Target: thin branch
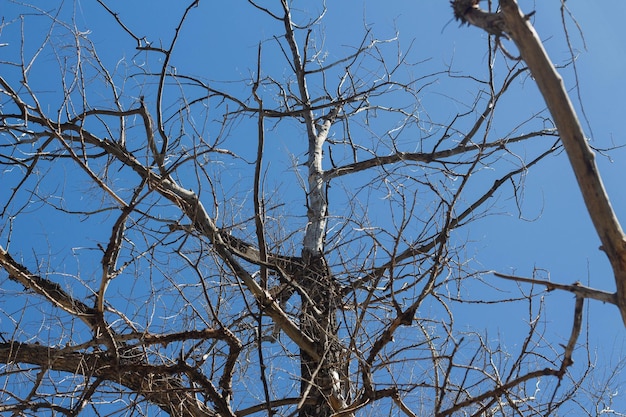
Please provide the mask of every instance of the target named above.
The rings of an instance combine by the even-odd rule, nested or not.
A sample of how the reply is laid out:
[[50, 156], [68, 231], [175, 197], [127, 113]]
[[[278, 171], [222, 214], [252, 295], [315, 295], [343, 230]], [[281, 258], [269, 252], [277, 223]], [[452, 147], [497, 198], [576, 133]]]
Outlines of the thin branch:
[[417, 256], [427, 254], [446, 237], [446, 233], [458, 227], [472, 215], [480, 206], [493, 197], [497, 190], [514, 176], [524, 172], [547, 156], [553, 153], [558, 148], [556, 147], [549, 149], [525, 165], [508, 173], [495, 181], [490, 189], [472, 203], [462, 212], [450, 221], [449, 229], [423, 240], [428, 243], [419, 244], [415, 243], [386, 262], [382, 265], [376, 267], [367, 275], [353, 281], [351, 285], [345, 288], [343, 292], [349, 292], [382, 275], [390, 268], [399, 263]]
[[579, 297], [593, 299], [612, 304], [617, 305], [617, 297], [616, 293], [610, 293], [584, 286], [577, 282], [571, 285], [560, 284], [549, 281], [532, 278], [529, 278], [493, 272], [494, 275], [500, 278], [506, 279], [514, 281], [535, 284], [545, 286], [548, 292], [557, 289], [567, 291], [572, 293]]
[[504, 147], [508, 144], [522, 141], [532, 137], [545, 135], [550, 136], [554, 135], [553, 130], [543, 130], [529, 133], [512, 138], [505, 138], [481, 144], [464, 144], [448, 149], [431, 152], [396, 152], [390, 155], [376, 157], [327, 170], [323, 174], [326, 181], [342, 176], [360, 172], [373, 167], [389, 165], [407, 161], [428, 163], [459, 155], [470, 152], [481, 152], [490, 149], [496, 149]]
[[581, 331], [584, 303], [584, 297], [577, 295], [576, 298], [574, 313], [574, 316], [571, 334], [565, 349], [564, 356], [560, 370], [563, 375], [568, 367], [571, 366], [574, 362], [572, 358], [573, 352], [579, 337]]

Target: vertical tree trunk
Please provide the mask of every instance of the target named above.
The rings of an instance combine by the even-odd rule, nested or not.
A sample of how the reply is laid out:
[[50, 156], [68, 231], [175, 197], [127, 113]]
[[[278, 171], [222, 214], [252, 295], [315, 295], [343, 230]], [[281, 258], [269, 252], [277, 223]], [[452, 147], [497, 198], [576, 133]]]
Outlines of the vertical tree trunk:
[[307, 223], [303, 242], [302, 257], [304, 261], [303, 272], [299, 278], [299, 284], [308, 297], [301, 297], [300, 330], [315, 342], [319, 359], [312, 358], [307, 352], [301, 350], [301, 393], [303, 400], [299, 413], [300, 417], [315, 417], [330, 416], [334, 411], [342, 406], [339, 361], [342, 349], [336, 336], [337, 327], [336, 318], [337, 308], [340, 304], [339, 293], [324, 256], [324, 243], [326, 230], [328, 205], [326, 197], [326, 184], [323, 178], [323, 147], [331, 126], [339, 111], [338, 107], [330, 108], [322, 123], [318, 124], [313, 113], [306, 80], [305, 62], [301, 59], [300, 53], [293, 30], [289, 4], [286, 0], [282, 0], [284, 15], [283, 20], [287, 41], [291, 51], [307, 132], [308, 148], [308, 158]]
[[327, 185], [323, 179], [322, 156], [322, 147], [328, 135], [329, 130], [338, 112], [337, 107], [330, 111], [321, 127], [316, 127], [312, 112], [308, 113], [308, 162], [307, 225], [303, 242], [302, 257], [304, 261], [304, 268], [300, 283], [303, 290], [307, 293], [308, 297], [302, 297], [300, 319], [301, 331], [316, 342], [319, 360], [314, 360], [305, 352], [301, 352], [301, 388], [303, 396], [307, 399], [300, 412], [300, 417], [313, 417], [328, 416], [341, 407], [340, 395], [341, 387], [339, 382], [341, 349], [337, 336], [337, 309], [341, 304], [339, 292], [335, 281], [324, 257], [324, 245], [328, 212]]
[[303, 277], [301, 284], [303, 288], [308, 294], [309, 300], [302, 299], [300, 322], [302, 332], [310, 336], [316, 343], [320, 360], [314, 360], [305, 352], [301, 352], [301, 391], [306, 400], [300, 411], [300, 417], [313, 417], [328, 416], [341, 407], [339, 393], [341, 389], [339, 385], [339, 378], [341, 347], [336, 336], [337, 325], [336, 318], [338, 295], [334, 281], [323, 257], [319, 256], [308, 257], [306, 264], [307, 275]]

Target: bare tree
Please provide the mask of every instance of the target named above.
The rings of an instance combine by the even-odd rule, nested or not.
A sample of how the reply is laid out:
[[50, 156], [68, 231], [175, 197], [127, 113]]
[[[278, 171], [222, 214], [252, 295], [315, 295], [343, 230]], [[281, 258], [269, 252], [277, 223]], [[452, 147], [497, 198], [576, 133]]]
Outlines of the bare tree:
[[[186, 47], [185, 29], [194, 17], [216, 6], [192, 1], [182, 9], [169, 39], [142, 34], [114, 5], [98, 0], [100, 17], [135, 47], [133, 58], [104, 57], [88, 30], [61, 9], [52, 12], [24, 4], [2, 29], [21, 35], [1, 64], [0, 162], [3, 172], [1, 265], [3, 270], [0, 356], [3, 362], [0, 411], [17, 415], [132, 415], [237, 416], [258, 415], [341, 416], [389, 414], [450, 416], [550, 415], [575, 397], [592, 365], [583, 359], [572, 367], [575, 349], [584, 357], [588, 347], [580, 339], [585, 297], [612, 302], [617, 298], [579, 285], [562, 287], [576, 293], [570, 331], [562, 332], [565, 344], [546, 335], [541, 290], [520, 288], [518, 296], [502, 298], [468, 296], [465, 289], [484, 275], [469, 262], [461, 232], [490, 213], [495, 196], [517, 196], [528, 170], [561, 147], [562, 126], [555, 115], [556, 130], [543, 111], [493, 132], [496, 107], [528, 68], [496, 47], [501, 36], [515, 35], [508, 17], [479, 10], [476, 2], [453, 2], [455, 16], [473, 24], [487, 20], [490, 44], [484, 75], [459, 74], [450, 67], [418, 76], [420, 65], [412, 65], [398, 38], [380, 39], [366, 27], [360, 44], [344, 48], [342, 57], [329, 58], [322, 45], [325, 6], [308, 4], [303, 12], [286, 0], [245, 4], [277, 32], [259, 40], [248, 78], [225, 83], [201, 77], [213, 68], [180, 73], [176, 55]], [[457, 328], [455, 316], [472, 303], [526, 305], [524, 334], [517, 348], [508, 349], [488, 337], [483, 326]], [[453, 117], [439, 119], [420, 104], [422, 95], [439, 87], [433, 83], [443, 77], [472, 89], [474, 101]], [[48, 30], [33, 43], [30, 32], [44, 21]], [[560, 286], [532, 278], [528, 281], [555, 289]]]

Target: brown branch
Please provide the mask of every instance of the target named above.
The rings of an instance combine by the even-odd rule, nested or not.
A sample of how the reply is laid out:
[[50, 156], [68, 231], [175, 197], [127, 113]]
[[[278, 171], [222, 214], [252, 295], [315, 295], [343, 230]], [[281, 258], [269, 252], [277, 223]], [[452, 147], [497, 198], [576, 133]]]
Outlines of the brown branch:
[[[396, 255], [386, 263], [375, 268], [367, 275], [354, 280], [351, 285], [344, 288], [344, 293], [349, 292], [381, 276], [390, 268], [406, 260], [415, 258], [420, 255], [426, 255], [445, 238], [447, 233], [461, 225], [475, 213], [477, 209], [490, 199], [501, 186], [509, 181], [511, 178], [524, 172], [544, 158], [555, 151], [558, 147], [552, 147], [525, 165], [515, 170], [511, 171], [493, 183], [492, 187], [481, 196], [456, 217], [451, 219], [448, 228], [435, 235], [414, 243], [408, 248]], [[421, 242], [428, 242], [423, 244]]]
[[455, 19], [459, 20], [463, 23], [470, 24], [481, 28], [491, 34], [499, 36], [506, 35], [506, 24], [500, 12], [493, 13], [480, 9], [479, 4], [479, 0], [453, 0], [450, 2], [454, 11]]
[[395, 392], [392, 398], [397, 407], [405, 413], [408, 417], [417, 417], [417, 414], [416, 414], [403, 402], [399, 392]]
[[[193, 223], [194, 229], [208, 238], [214, 245], [218, 254], [241, 280], [279, 327], [301, 348], [314, 358], [318, 356], [313, 340], [301, 332], [298, 326], [289, 318], [269, 292], [260, 286], [235, 258], [234, 251], [223, 238], [224, 234], [215, 224], [207, 212], [197, 194], [182, 187], [169, 178], [164, 178], [139, 162], [136, 157], [119, 144], [107, 139], [101, 139], [79, 126], [69, 123], [60, 124], [55, 130], [51, 121], [41, 116], [29, 115], [28, 119], [32, 122], [48, 128], [64, 143], [64, 139], [76, 140], [78, 138], [86, 143], [96, 146], [115, 157], [123, 164], [129, 167], [147, 182], [148, 186], [178, 206]], [[150, 134], [150, 128], [146, 126], [147, 134]], [[66, 131], [73, 133], [62, 133]]]
[[[174, 375], [183, 371], [178, 365], [172, 366], [158, 366], [146, 364], [128, 363], [119, 363], [117, 358], [109, 355], [105, 352], [73, 352], [66, 349], [49, 347], [37, 344], [31, 344], [13, 342], [9, 343], [0, 343], [0, 361], [4, 363], [25, 363], [39, 366], [43, 368], [104, 379], [122, 385], [144, 397], [171, 415], [190, 417], [214, 417], [219, 414], [196, 399], [193, 391], [184, 386], [180, 378]], [[226, 410], [219, 410], [226, 415]], [[218, 402], [216, 398], [210, 400]]]
[[561, 371], [549, 368], [544, 369], [530, 372], [518, 378], [512, 380], [493, 389], [475, 397], [464, 400], [457, 403], [452, 407], [437, 414], [438, 417], [452, 415], [456, 412], [475, 403], [481, 402], [492, 397], [498, 397], [509, 391], [513, 388], [527, 381], [545, 376], [559, 376]]
[[252, 414], [258, 413], [267, 410], [268, 408], [273, 409], [281, 406], [298, 404], [301, 398], [299, 397], [293, 397], [291, 398], [287, 398], [272, 400], [268, 403], [262, 403], [243, 409], [241, 409], [235, 412], [237, 417], [243, 417]]
[[217, 253], [248, 289], [278, 326], [304, 351], [315, 358], [319, 358], [315, 343], [311, 338], [303, 333], [300, 329], [285, 313], [267, 290], [261, 287], [245, 268], [236, 260], [230, 248], [224, 241], [221, 233], [194, 192], [184, 188], [169, 179], [162, 179], [153, 174], [153, 188], [165, 197], [176, 204], [194, 222], [194, 228], [208, 238], [213, 244]]
[[545, 101], [554, 121], [571, 164], [588, 211], [602, 244], [601, 248], [606, 254], [612, 266], [617, 289], [615, 298], [624, 323], [626, 326], [626, 238], [608, 197], [595, 161], [595, 155], [588, 143], [574, 108], [570, 100], [561, 78], [542, 45], [541, 41], [526, 15], [521, 12], [515, 0], [500, 0], [501, 11], [497, 13], [489, 13], [479, 9], [479, 0], [451, 0], [456, 19], [482, 28], [488, 32], [497, 35], [506, 34], [514, 41], [530, 71]]
[[65, 292], [59, 284], [32, 273], [25, 267], [16, 261], [0, 245], [0, 266], [8, 273], [9, 279], [22, 285], [27, 288], [44, 297], [54, 305], [74, 316], [78, 317], [93, 330], [98, 327], [98, 323], [96, 310], [92, 308]]
[[626, 326], [626, 238], [611, 205], [595, 162], [595, 155], [588, 143], [575, 111], [565, 88], [561, 77], [550, 60], [535, 30], [528, 20], [521, 12], [515, 0], [500, 0], [500, 4], [508, 32], [514, 41], [538, 86], [557, 127], [582, 193], [586, 206], [602, 244], [602, 249], [608, 257], [613, 268], [617, 291], [617, 304]]
[[496, 140], [492, 142], [477, 144], [467, 144], [465, 138], [460, 145], [453, 148], [438, 151], [428, 152], [401, 152], [399, 151], [389, 155], [375, 157], [337, 167], [324, 171], [323, 176], [324, 180], [327, 181], [342, 176], [360, 172], [375, 167], [379, 167], [399, 163], [405, 161], [429, 163], [451, 157], [471, 152], [482, 152], [491, 149], [499, 149], [504, 147], [508, 144], [522, 141], [535, 136], [548, 135], [553, 135], [552, 130], [543, 130], [511, 138], [507, 138]]
[[560, 284], [549, 281], [532, 278], [528, 278], [494, 272], [493, 273], [494, 275], [504, 279], [546, 286], [548, 292], [557, 289], [572, 292], [578, 297], [593, 299], [612, 304], [617, 305], [617, 298], [616, 293], [610, 293], [581, 285], [577, 283], [570, 285]]
[[100, 287], [98, 291], [96, 307], [100, 314], [104, 311], [105, 293], [110, 281], [116, 277], [119, 273], [116, 266], [119, 255], [121, 250], [126, 228], [126, 221], [134, 209], [133, 205], [122, 208], [122, 212], [114, 224], [112, 230], [110, 239], [105, 250], [101, 262], [103, 271]]

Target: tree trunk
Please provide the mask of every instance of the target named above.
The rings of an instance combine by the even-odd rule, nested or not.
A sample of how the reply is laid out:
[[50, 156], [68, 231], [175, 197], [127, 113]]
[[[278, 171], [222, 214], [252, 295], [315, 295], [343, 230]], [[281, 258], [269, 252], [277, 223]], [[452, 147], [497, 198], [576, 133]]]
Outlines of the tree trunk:
[[307, 274], [302, 279], [301, 285], [308, 295], [310, 299], [302, 299], [300, 322], [302, 332], [312, 338], [316, 344], [319, 360], [312, 359], [306, 352], [301, 351], [301, 392], [305, 401], [300, 411], [300, 417], [310, 417], [329, 416], [342, 407], [340, 375], [342, 350], [337, 337], [337, 324], [336, 315], [337, 307], [340, 301], [338, 289], [323, 256], [313, 256], [306, 259], [306, 268]]
[[286, 0], [282, 0], [284, 14], [283, 21], [287, 40], [292, 54], [293, 62], [307, 134], [308, 146], [308, 159], [306, 165], [308, 169], [307, 210], [307, 221], [302, 250], [303, 270], [299, 277], [299, 283], [306, 296], [301, 296], [300, 329], [302, 334], [312, 340], [315, 346], [317, 359], [301, 348], [301, 400], [299, 406], [299, 417], [314, 417], [329, 416], [345, 406], [341, 394], [341, 367], [339, 366], [342, 349], [337, 337], [336, 313], [341, 301], [335, 281], [324, 257], [324, 245], [328, 213], [327, 184], [324, 178], [323, 163], [323, 149], [328, 133], [340, 110], [340, 107], [331, 107], [323, 118], [317, 121], [312, 109], [306, 78], [305, 62], [301, 58], [299, 49], [293, 29], [289, 4]]
[[331, 126], [337, 115], [338, 109], [334, 107], [326, 117], [324, 123], [318, 128], [315, 124], [312, 112], [308, 112], [309, 158], [307, 162], [308, 170], [307, 225], [303, 243], [302, 257], [304, 262], [304, 270], [299, 284], [309, 297], [301, 297], [300, 325], [302, 333], [312, 339], [317, 349], [317, 359], [312, 358], [307, 352], [301, 351], [301, 395], [305, 400], [300, 411], [300, 417], [329, 416], [344, 406], [341, 394], [341, 372], [340, 361], [342, 348], [337, 337], [337, 309], [341, 304], [340, 292], [324, 257], [324, 245], [328, 212], [327, 185], [323, 178], [322, 159], [322, 148]]

